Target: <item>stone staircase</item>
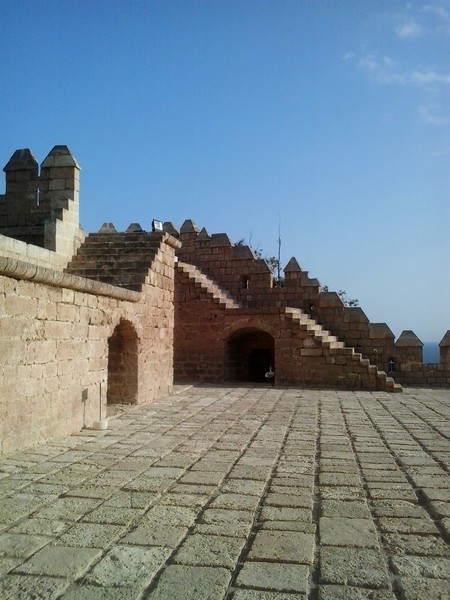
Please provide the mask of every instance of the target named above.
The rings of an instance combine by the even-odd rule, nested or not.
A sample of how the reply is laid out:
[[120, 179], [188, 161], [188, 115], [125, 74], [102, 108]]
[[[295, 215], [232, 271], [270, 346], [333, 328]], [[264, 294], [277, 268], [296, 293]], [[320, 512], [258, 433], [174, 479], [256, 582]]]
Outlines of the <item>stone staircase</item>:
[[160, 247], [161, 241], [161, 234], [141, 232], [143, 233], [103, 233], [89, 234], [65, 270], [67, 274], [72, 274], [136, 291], [141, 291], [151, 265]]
[[298, 323], [299, 327], [312, 333], [315, 338], [320, 341], [322, 347], [330, 349], [330, 353], [350, 357], [351, 360], [366, 368], [368, 373], [376, 376], [377, 382], [377, 389], [381, 389], [392, 392], [403, 392], [402, 385], [395, 383], [393, 378], [388, 376], [384, 371], [379, 370], [377, 366], [370, 363], [369, 359], [363, 358], [362, 354], [355, 351], [353, 347], [348, 347], [329, 331], [323, 328], [320, 324], [305, 313], [301, 309], [286, 307], [285, 312], [286, 317], [295, 323]]
[[193, 265], [181, 262], [177, 262], [177, 269], [188, 277], [189, 280], [199, 288], [205, 291], [207, 296], [215, 302], [218, 303], [221, 308], [230, 309], [237, 309], [242, 308], [241, 305], [205, 274], [199, 269]]

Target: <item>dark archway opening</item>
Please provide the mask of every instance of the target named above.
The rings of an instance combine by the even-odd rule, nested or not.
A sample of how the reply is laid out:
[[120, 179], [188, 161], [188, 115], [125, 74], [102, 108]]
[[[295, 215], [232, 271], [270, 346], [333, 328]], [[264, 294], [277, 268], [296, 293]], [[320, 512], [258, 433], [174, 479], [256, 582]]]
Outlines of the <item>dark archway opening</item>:
[[107, 404], [133, 404], [137, 402], [138, 380], [138, 339], [137, 334], [131, 322], [122, 319], [115, 329], [108, 341], [108, 381]]
[[270, 368], [275, 372], [275, 347], [273, 337], [269, 334], [257, 329], [244, 329], [235, 333], [227, 340], [226, 347], [225, 370], [225, 380], [230, 381], [255, 382], [268, 382], [266, 375]]

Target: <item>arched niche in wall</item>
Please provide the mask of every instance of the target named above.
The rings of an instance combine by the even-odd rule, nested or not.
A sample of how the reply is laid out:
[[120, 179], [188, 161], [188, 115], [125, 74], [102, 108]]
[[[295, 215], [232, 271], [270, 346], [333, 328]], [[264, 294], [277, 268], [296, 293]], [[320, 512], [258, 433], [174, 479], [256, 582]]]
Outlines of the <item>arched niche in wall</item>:
[[274, 338], [268, 333], [256, 328], [244, 328], [234, 332], [226, 341], [225, 348], [225, 380], [230, 381], [255, 382], [268, 382], [266, 375], [271, 368], [275, 372], [275, 347]]
[[132, 323], [126, 319], [121, 319], [108, 340], [108, 381], [107, 404], [133, 404], [137, 402], [138, 380], [138, 337], [135, 329]]

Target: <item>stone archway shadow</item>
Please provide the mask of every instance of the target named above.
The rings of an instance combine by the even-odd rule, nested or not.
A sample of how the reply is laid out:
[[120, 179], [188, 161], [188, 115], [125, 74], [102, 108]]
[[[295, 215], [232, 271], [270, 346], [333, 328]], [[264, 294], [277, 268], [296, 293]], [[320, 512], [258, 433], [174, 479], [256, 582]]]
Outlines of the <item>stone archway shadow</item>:
[[229, 336], [225, 343], [225, 364], [224, 375], [225, 381], [233, 381], [259, 383], [268, 381], [265, 376], [270, 367], [275, 371], [275, 342], [273, 337], [268, 333], [257, 328], [247, 327], [236, 331]]
[[137, 404], [138, 380], [138, 352], [139, 340], [135, 329], [132, 323], [126, 319], [121, 319], [108, 340], [108, 381], [107, 404]]

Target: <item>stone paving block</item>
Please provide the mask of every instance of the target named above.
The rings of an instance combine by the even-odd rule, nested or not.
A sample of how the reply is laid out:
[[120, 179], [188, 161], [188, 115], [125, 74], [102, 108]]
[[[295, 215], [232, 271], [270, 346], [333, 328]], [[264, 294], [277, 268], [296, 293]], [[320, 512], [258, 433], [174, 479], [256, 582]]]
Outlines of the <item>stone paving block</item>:
[[98, 499], [66, 497], [59, 498], [50, 505], [41, 509], [36, 513], [33, 516], [39, 519], [74, 521], [79, 519], [91, 511], [102, 502]]
[[138, 509], [124, 508], [102, 505], [93, 510], [80, 520], [86, 523], [111, 524], [114, 525], [128, 525], [143, 514], [143, 509]]
[[409, 518], [422, 518], [427, 516], [426, 512], [422, 507], [417, 504], [400, 500], [373, 500], [373, 511], [377, 517], [386, 517]]
[[69, 486], [65, 486], [56, 484], [48, 484], [41, 481], [37, 481], [29, 485], [25, 488], [27, 494], [44, 494], [50, 497], [57, 497], [63, 494], [68, 493], [70, 489]]
[[42, 536], [8, 532], [6, 533], [0, 534], [0, 557], [17, 557], [26, 558], [28, 557], [51, 541], [52, 537], [46, 537]]
[[0, 505], [0, 522], [5, 524], [12, 523], [36, 511], [40, 506], [44, 506], [47, 500], [47, 496], [43, 494], [38, 496], [18, 493], [11, 497], [2, 498]]
[[399, 585], [403, 600], [424, 600], [426, 597], [434, 600], [448, 600], [450, 597], [450, 581], [435, 579], [415, 577], [399, 579]]
[[289, 562], [311, 564], [313, 560], [314, 548], [314, 535], [295, 531], [276, 531], [260, 530], [256, 534], [251, 546], [248, 556], [248, 560], [265, 560], [277, 562]]
[[158, 494], [151, 492], [133, 492], [121, 490], [115, 490], [113, 494], [103, 503], [103, 506], [107, 506], [121, 508], [146, 509], [158, 498]]
[[442, 502], [434, 501], [430, 502], [431, 511], [435, 517], [440, 518], [446, 518], [450, 517], [450, 491], [449, 494], [449, 502]]
[[[151, 600], [197, 600], [204, 598], [210, 600], [222, 600], [228, 587], [230, 579], [230, 574], [228, 570], [216, 567], [187, 566], [183, 565], [171, 565], [165, 568], [158, 580], [156, 586], [146, 597]], [[204, 595], [207, 590], [207, 596]]]
[[371, 519], [371, 514], [365, 501], [340, 501], [332, 499], [322, 499], [321, 504], [321, 512], [324, 517], [341, 517], [361, 519]]
[[198, 509], [206, 505], [210, 501], [210, 496], [204, 494], [200, 494], [172, 493], [177, 491], [177, 488], [171, 488], [170, 492], [158, 499], [158, 504], [162, 505], [177, 506], [183, 506], [190, 507]]
[[186, 527], [152, 523], [147, 523], [147, 527], [139, 526], [121, 539], [121, 544], [130, 545], [155, 546], [175, 548], [185, 536], [189, 529]]
[[417, 497], [414, 492], [412, 488], [406, 489], [393, 489], [388, 485], [381, 488], [375, 488], [369, 489], [369, 496], [374, 500], [402, 500], [407, 501], [413, 503], [417, 502]]
[[367, 483], [376, 482], [391, 484], [392, 483], [402, 483], [406, 484], [407, 482], [405, 475], [400, 472], [391, 472], [385, 469], [378, 470], [376, 469], [368, 469], [363, 472], [364, 479]]
[[265, 482], [263, 481], [252, 480], [242, 479], [237, 479], [227, 478], [222, 486], [221, 491], [225, 493], [231, 493], [238, 494], [255, 496], [259, 497], [263, 493], [265, 486]]
[[200, 460], [191, 466], [190, 472], [202, 471], [209, 472], [213, 472], [220, 473], [224, 474], [228, 472], [232, 465], [232, 463], [200, 459]]
[[402, 556], [393, 556], [391, 559], [393, 566], [395, 572], [399, 575], [407, 578], [414, 577], [436, 579], [450, 579], [450, 559], [441, 557], [419, 556], [404, 555]]
[[396, 600], [396, 597], [394, 593], [388, 590], [373, 590], [366, 588], [353, 587], [349, 586], [331, 585], [324, 585], [319, 587], [319, 600]]
[[32, 518], [28, 518], [18, 523], [9, 529], [7, 533], [20, 533], [41, 536], [45, 536], [52, 537], [70, 527], [71, 523], [63, 521]]
[[342, 517], [321, 517], [319, 527], [321, 544], [335, 546], [354, 547], [379, 548], [374, 522], [370, 519], [348, 518]]
[[53, 600], [59, 597], [65, 590], [69, 582], [64, 579], [52, 577], [20, 575], [8, 575], [0, 580], [0, 597], [4, 600]]
[[270, 475], [271, 469], [268, 467], [253, 467], [246, 465], [238, 464], [233, 467], [229, 474], [229, 477], [239, 479], [245, 479], [261, 481], [266, 481]]
[[282, 493], [277, 493], [269, 492], [264, 501], [265, 506], [287, 507], [294, 508], [303, 508], [312, 509], [312, 499], [311, 495], [302, 495]]
[[151, 467], [146, 469], [143, 475], [152, 478], [169, 478], [175, 480], [182, 475], [185, 471], [185, 469], [181, 467]]
[[197, 566], [214, 566], [226, 568], [232, 571], [237, 563], [244, 544], [244, 540], [240, 538], [210, 535], [192, 534], [185, 539], [181, 547], [176, 553], [173, 559], [175, 564], [181, 564]]
[[163, 457], [155, 461], [153, 464], [154, 467], [180, 467], [187, 468], [198, 460], [201, 457], [198, 455], [190, 454], [186, 454], [179, 452], [174, 451], [170, 453]]
[[321, 473], [325, 474], [330, 473], [335, 473], [348, 474], [355, 475], [359, 477], [359, 470], [357, 464], [353, 461], [348, 461], [345, 465], [327, 464], [323, 465], [321, 462], [320, 469]]
[[413, 534], [436, 534], [438, 531], [433, 521], [426, 514], [421, 518], [415, 518], [383, 517], [378, 519], [379, 526], [381, 531], [385, 532]]
[[306, 534], [314, 534], [316, 530], [316, 526], [314, 523], [303, 521], [265, 521], [258, 524], [260, 530], [277, 531], [291, 531], [298, 532]]
[[178, 481], [169, 486], [167, 491], [171, 493], [176, 493], [178, 494], [185, 493], [189, 495], [194, 494], [199, 494], [208, 496], [213, 495], [218, 491], [218, 487], [209, 485], [190, 483], [181, 483]]
[[322, 546], [320, 549], [320, 583], [333, 584], [379, 588], [390, 588], [389, 579], [380, 553], [376, 550], [363, 548], [352, 548], [332, 547]]
[[188, 471], [180, 480], [181, 483], [199, 484], [204, 485], [216, 486], [221, 483], [225, 476], [226, 472], [202, 471]]
[[109, 551], [84, 578], [89, 583], [101, 586], [124, 587], [138, 585], [145, 587], [149, 584], [170, 554], [170, 549], [159, 547], [150, 547], [126, 546], [114, 546]]
[[[150, 492], [158, 493], [166, 490], [173, 484], [174, 480], [171, 478], [164, 477], [156, 478], [152, 478], [145, 475], [139, 475], [138, 477], [132, 478], [125, 482], [119, 482], [118, 487], [125, 491]], [[94, 485], [98, 485], [97, 481]]]
[[319, 494], [321, 499], [337, 500], [340, 501], [353, 500], [358, 501], [365, 500], [365, 495], [364, 491], [362, 487], [348, 487], [330, 486], [325, 487], [321, 487], [319, 490]]
[[292, 463], [285, 464], [281, 463], [277, 466], [275, 471], [277, 477], [289, 477], [292, 475], [302, 474], [303, 475], [313, 475], [314, 471], [314, 460], [312, 459], [309, 461], [304, 461], [301, 463], [290, 464]]
[[100, 549], [48, 545], [36, 553], [27, 561], [18, 567], [13, 573], [33, 575], [42, 575], [54, 577], [76, 578], [81, 576], [88, 568], [101, 554]]
[[258, 505], [259, 499], [258, 497], [240, 494], [224, 493], [218, 495], [211, 503], [209, 506], [213, 509], [230, 509], [255, 511]]
[[150, 508], [143, 518], [140, 520], [139, 525], [142, 527], [151, 527], [155, 524], [164, 524], [172, 526], [188, 526], [192, 525], [199, 511], [193, 507], [179, 506], [157, 505]]
[[124, 531], [124, 526], [90, 523], [75, 523], [68, 531], [61, 535], [54, 541], [54, 545], [61, 546], [87, 547], [98, 548], [105, 548], [118, 538]]
[[[301, 475], [297, 474], [288, 474], [277, 475], [275, 474], [271, 480], [271, 485], [273, 490], [273, 486], [302, 488], [312, 491], [314, 484], [314, 479], [313, 475], [309, 474], [305, 474]], [[281, 490], [277, 487], [277, 491]]]
[[397, 555], [409, 554], [421, 556], [437, 556], [450, 557], [450, 548], [441, 538], [436, 535], [418, 535], [410, 534], [408, 535], [392, 533], [385, 533], [383, 536], [383, 542], [390, 554]]
[[446, 489], [438, 488], [425, 488], [421, 490], [428, 501], [439, 501], [450, 502], [450, 491]]
[[302, 521], [311, 522], [312, 514], [311, 510], [303, 508], [294, 508], [280, 507], [264, 506], [261, 512], [260, 519], [263, 521]]
[[260, 562], [245, 562], [241, 570], [238, 574], [235, 585], [238, 587], [249, 587], [257, 589], [306, 594], [308, 589], [309, 567], [305, 565], [299, 564]]
[[320, 486], [350, 486], [359, 487], [361, 484], [361, 480], [359, 474], [335, 473], [325, 473], [321, 472], [319, 476]]
[[67, 491], [64, 495], [67, 497], [92, 498], [96, 498], [105, 500], [112, 496], [117, 490], [117, 487], [107, 486], [93, 486], [89, 484], [77, 486]]

